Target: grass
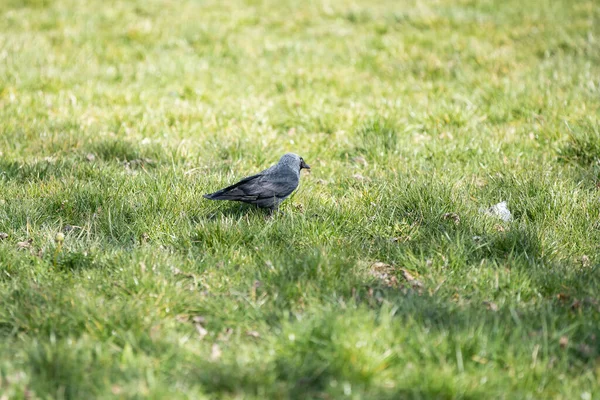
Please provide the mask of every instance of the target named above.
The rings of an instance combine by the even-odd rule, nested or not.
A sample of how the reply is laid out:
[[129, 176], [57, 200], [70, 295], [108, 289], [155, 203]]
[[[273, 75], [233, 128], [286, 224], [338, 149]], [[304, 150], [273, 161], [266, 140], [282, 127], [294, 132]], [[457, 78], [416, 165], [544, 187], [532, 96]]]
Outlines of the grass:
[[[8, 0], [0, 3], [0, 231], [8, 235], [0, 244], [0, 398], [268, 398], [439, 399], [520, 398], [592, 399], [600, 393], [600, 146], [600, 10], [594, 0], [491, 1], [443, 0], [294, 2], [290, 1], [146, 1]], [[201, 195], [272, 164], [287, 150], [301, 154], [313, 168], [275, 219], [249, 206], [205, 201]], [[505, 200], [514, 218], [507, 223], [478, 211]]]

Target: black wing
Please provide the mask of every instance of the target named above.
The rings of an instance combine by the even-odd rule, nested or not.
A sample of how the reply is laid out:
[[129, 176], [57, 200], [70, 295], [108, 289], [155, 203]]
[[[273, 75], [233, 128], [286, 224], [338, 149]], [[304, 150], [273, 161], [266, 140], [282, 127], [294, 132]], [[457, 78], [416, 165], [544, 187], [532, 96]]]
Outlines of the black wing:
[[250, 194], [246, 187], [251, 182], [258, 180], [262, 175], [258, 173], [257, 175], [249, 176], [234, 184], [210, 194], [203, 195], [203, 197], [213, 200], [241, 200], [246, 197], [250, 196]]

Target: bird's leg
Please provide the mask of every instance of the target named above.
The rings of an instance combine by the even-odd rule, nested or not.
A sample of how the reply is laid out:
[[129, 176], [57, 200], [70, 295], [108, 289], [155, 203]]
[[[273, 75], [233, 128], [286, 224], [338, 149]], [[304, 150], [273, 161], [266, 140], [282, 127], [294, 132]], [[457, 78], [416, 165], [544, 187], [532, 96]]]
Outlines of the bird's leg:
[[269, 208], [268, 209], [268, 218], [272, 218], [274, 217], [276, 213], [283, 215], [284, 215], [284, 212], [280, 210], [278, 206], [274, 206]]
[[270, 207], [268, 209], [267, 207], [267, 212], [266, 219], [274, 218], [273, 217], [276, 210], [276, 208]]

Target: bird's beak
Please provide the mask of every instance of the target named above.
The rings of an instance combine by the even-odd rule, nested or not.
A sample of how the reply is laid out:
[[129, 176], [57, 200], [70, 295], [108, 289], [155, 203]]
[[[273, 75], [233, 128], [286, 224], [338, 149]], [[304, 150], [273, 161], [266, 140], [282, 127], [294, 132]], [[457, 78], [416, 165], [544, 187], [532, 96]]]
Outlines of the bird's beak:
[[310, 170], [310, 166], [307, 164], [302, 160], [300, 165], [300, 169], [306, 169]]

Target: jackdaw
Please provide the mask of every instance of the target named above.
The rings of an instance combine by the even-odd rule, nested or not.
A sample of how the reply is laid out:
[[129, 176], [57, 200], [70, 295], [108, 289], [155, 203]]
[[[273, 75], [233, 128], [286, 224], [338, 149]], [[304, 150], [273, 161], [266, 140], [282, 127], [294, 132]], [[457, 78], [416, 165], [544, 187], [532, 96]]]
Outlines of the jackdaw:
[[224, 200], [239, 201], [256, 205], [262, 208], [268, 208], [271, 212], [277, 209], [280, 203], [288, 197], [299, 185], [300, 173], [301, 169], [310, 169], [310, 166], [305, 163], [303, 158], [293, 153], [288, 153], [283, 155], [277, 164], [255, 175], [249, 176], [234, 184], [211, 194], [206, 194], [202, 197], [212, 200]]

